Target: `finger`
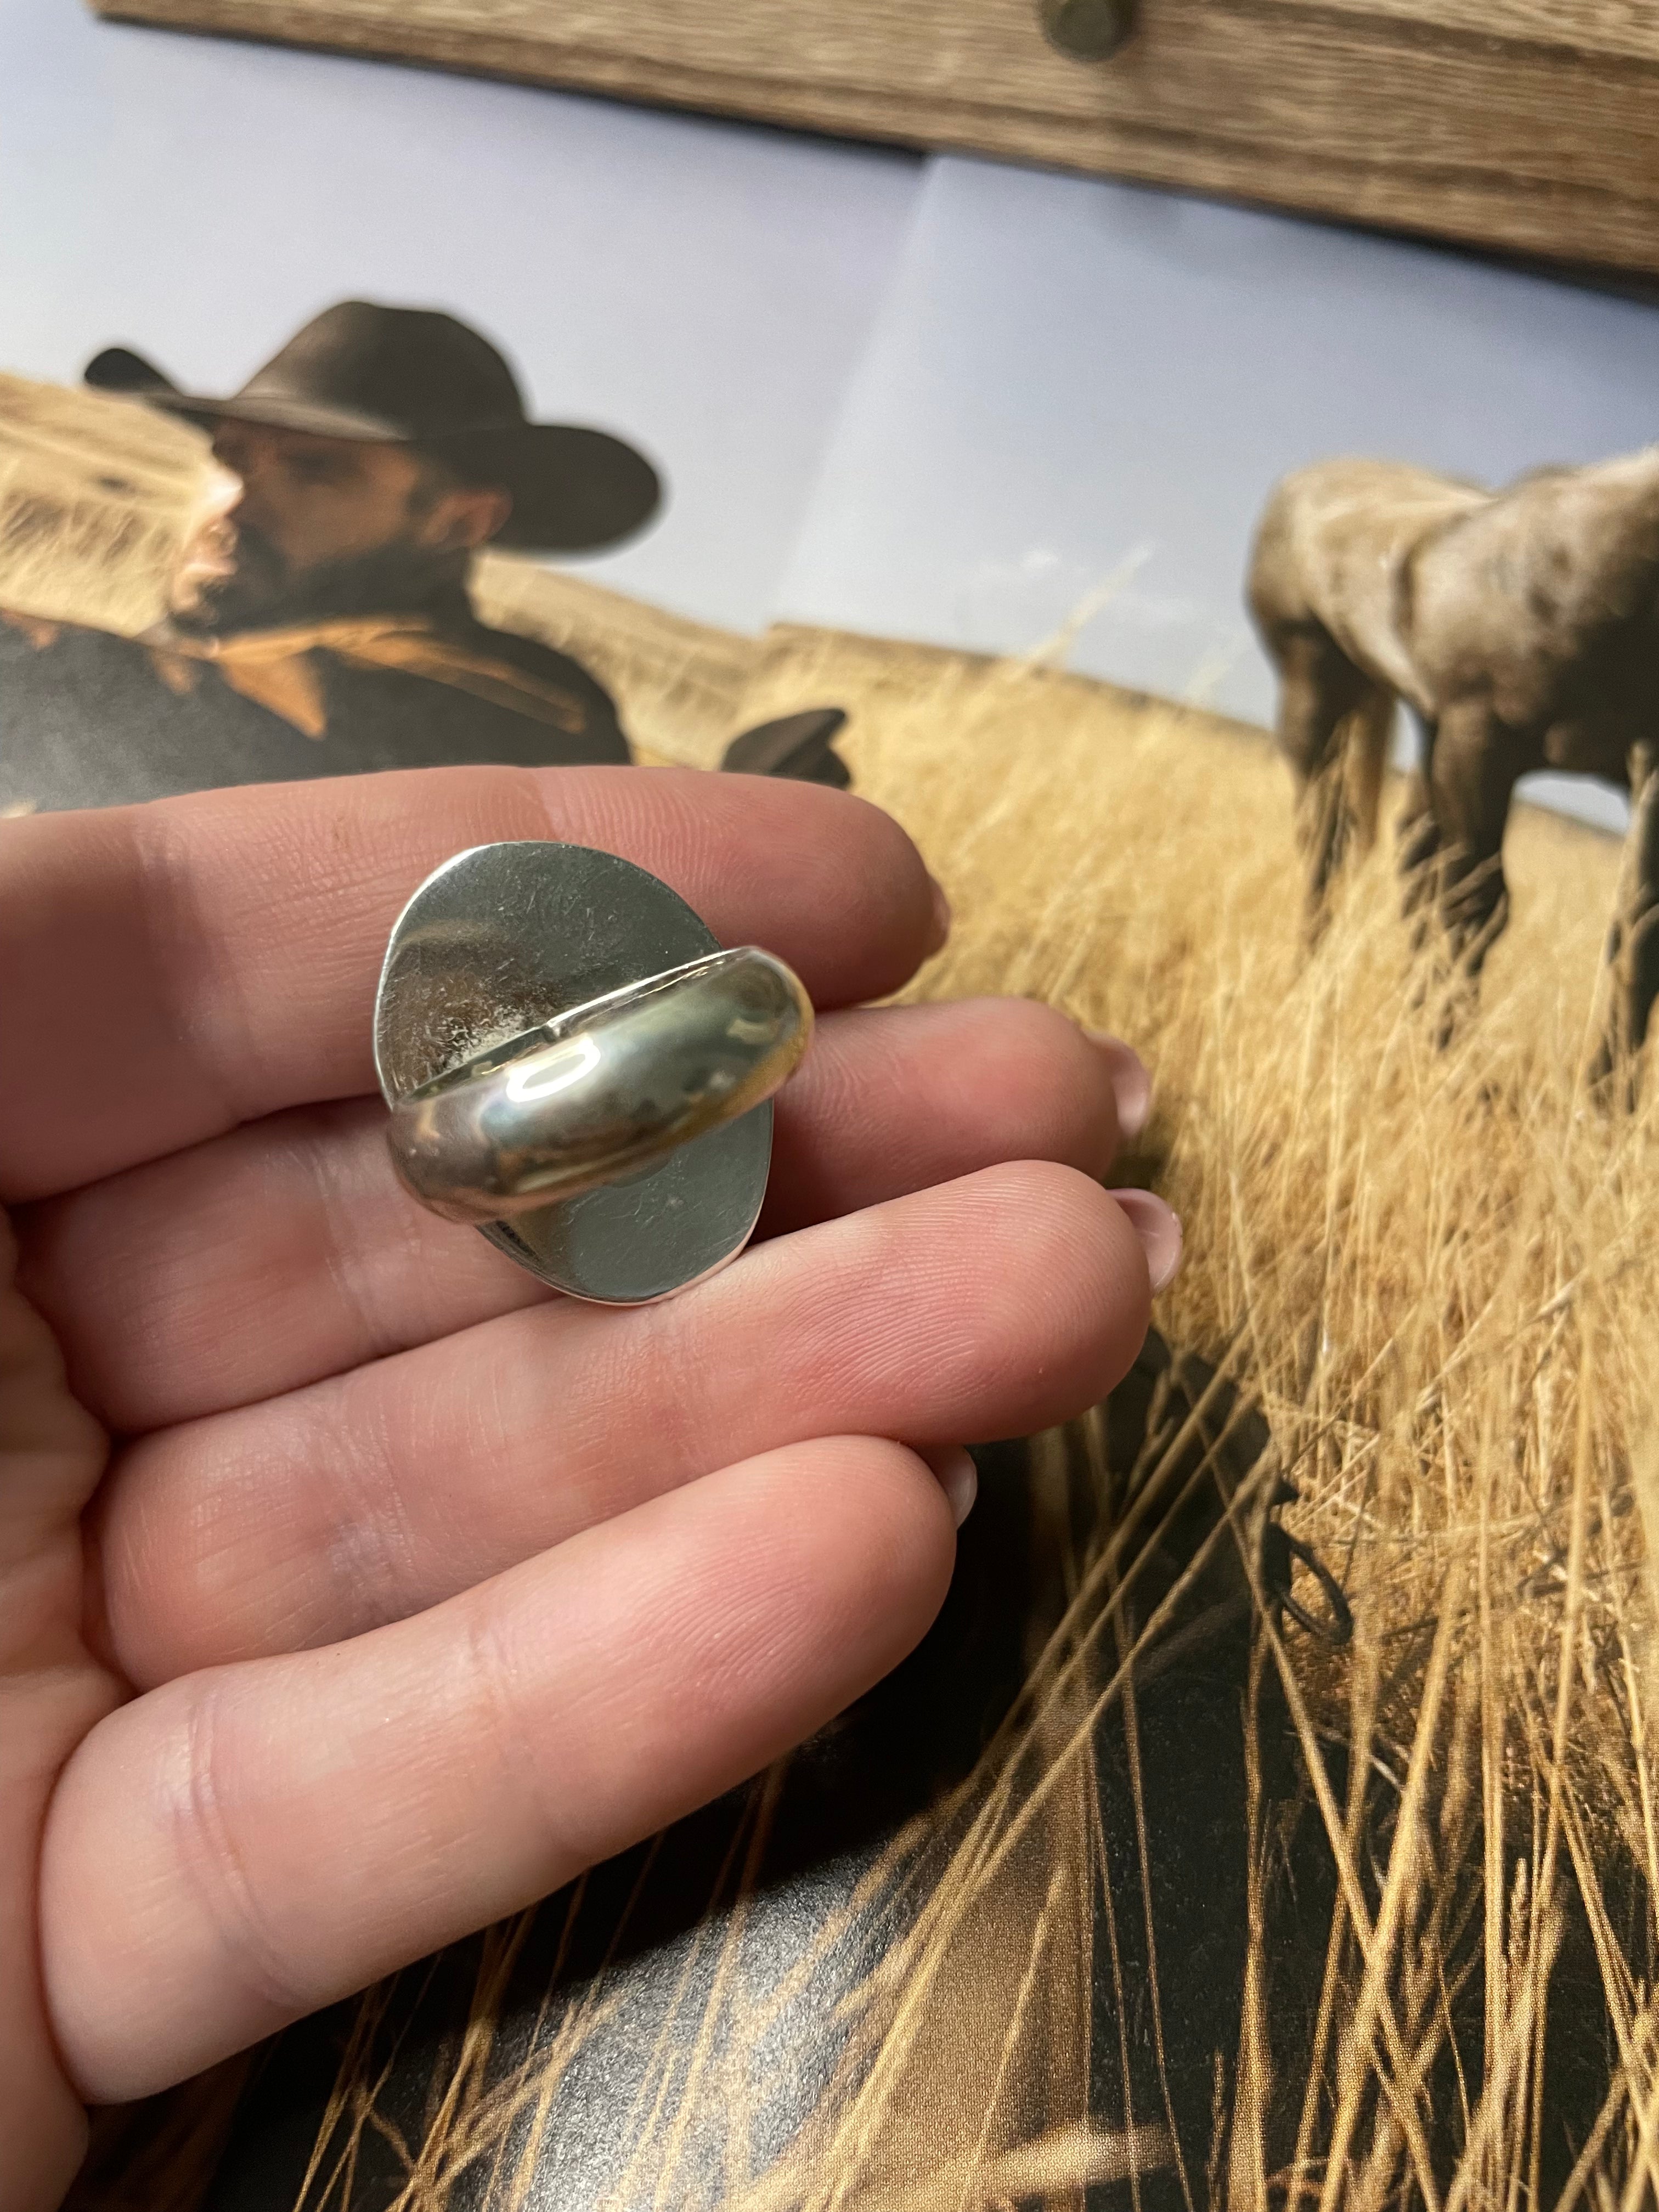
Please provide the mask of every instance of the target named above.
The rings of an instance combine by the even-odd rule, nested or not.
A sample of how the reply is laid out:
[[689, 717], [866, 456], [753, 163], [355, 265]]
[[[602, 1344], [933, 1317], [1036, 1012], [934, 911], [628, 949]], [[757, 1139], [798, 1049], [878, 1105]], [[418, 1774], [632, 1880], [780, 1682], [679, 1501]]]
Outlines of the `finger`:
[[773, 1171], [758, 1231], [763, 1237], [828, 1218], [1012, 1159], [1051, 1160], [1097, 1177], [1108, 1170], [1123, 1138], [1137, 1133], [1145, 1071], [1127, 1048], [1112, 1040], [1092, 1040], [1051, 1007], [1023, 999], [983, 999], [931, 1006], [857, 1011], [825, 1024], [799, 1079], [780, 1098]]
[[69, 1394], [57, 1347], [46, 1327], [13, 1286], [14, 1249], [6, 1218], [0, 1213], [0, 1866], [6, 1873], [0, 1888], [0, 2196], [9, 2206], [56, 2206], [66, 2193], [87, 2148], [86, 2114], [64, 2080], [41, 2016], [33, 1875], [42, 1821], [63, 1761], [119, 1695], [117, 1686], [89, 1657], [78, 1635], [82, 1581], [79, 1533], [82, 1513], [103, 1471], [107, 1441]]
[[1150, 1293], [1146, 1252], [1125, 1212], [1098, 1187], [1067, 1168], [1026, 1162], [1002, 1166], [775, 1241], [680, 1298], [623, 1312], [562, 1302], [504, 1317], [269, 1404], [217, 1415], [132, 1445], [108, 1482], [99, 1539], [111, 1656], [130, 1680], [150, 1685], [188, 1668], [331, 1641], [428, 1606], [586, 1528], [738, 1458], [828, 1433], [878, 1433], [923, 1447], [1029, 1432], [1071, 1416], [1104, 1395], [1128, 1368], [1146, 1334]]
[[[380, 1109], [356, 1103], [281, 1116], [33, 1210], [26, 1283], [68, 1346], [78, 1392], [116, 1427], [134, 1432], [261, 1398], [545, 1297], [537, 1284], [481, 1240], [459, 1235], [414, 1208], [386, 1169]], [[1094, 1048], [1062, 1017], [1031, 1001], [986, 1000], [835, 1015], [823, 1024], [805, 1067], [780, 1101], [777, 1143], [763, 1236], [1017, 1158], [1047, 1158], [1103, 1174], [1116, 1149], [1120, 1059]]]
[[[111, 1426], [131, 1434], [265, 1398], [546, 1298], [551, 1294], [479, 1237], [440, 1222], [413, 1204], [391, 1173], [379, 1103], [354, 1103], [292, 1111], [29, 1210], [23, 1285], [64, 1345], [76, 1394]], [[1050, 1158], [1100, 1176], [1117, 1149], [1119, 1063], [1050, 1009], [1024, 1000], [978, 1000], [957, 1005], [842, 1012], [822, 1022], [806, 1063], [777, 1102], [777, 1134], [763, 1237], [848, 1212], [1013, 1158]]]
[[954, 1553], [950, 1511], [938, 1485], [914, 1455], [883, 1441], [854, 1438], [805, 1443], [729, 1469], [594, 1529], [430, 1613], [352, 1643], [293, 1657], [195, 1674], [131, 1704], [93, 1730], [58, 1785], [41, 1863], [42, 1963], [58, 2046], [82, 2094], [97, 2102], [138, 2098], [537, 1897], [750, 1775], [859, 1696], [919, 1640], [943, 1598]]
[[887, 994], [904, 981], [939, 939], [934, 890], [914, 846], [893, 821], [864, 802], [818, 786], [668, 770], [441, 769], [199, 793], [137, 807], [45, 815], [0, 825], [0, 989], [12, 1030], [28, 1048], [9, 1056], [0, 1085], [0, 1197], [28, 1198], [75, 1186], [289, 1105], [372, 1091], [371, 1015], [376, 976], [395, 916], [427, 873], [459, 849], [498, 839], [556, 839], [596, 845], [641, 865], [679, 890], [723, 942], [759, 941], [797, 969], [817, 1001], [831, 1006]]

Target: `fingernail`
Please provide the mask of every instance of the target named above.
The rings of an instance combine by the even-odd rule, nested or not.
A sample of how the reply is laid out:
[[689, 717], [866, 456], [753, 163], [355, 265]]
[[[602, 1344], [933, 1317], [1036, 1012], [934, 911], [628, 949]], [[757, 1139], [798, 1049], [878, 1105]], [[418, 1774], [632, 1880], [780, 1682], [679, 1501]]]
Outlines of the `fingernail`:
[[932, 931], [927, 946], [927, 953], [929, 957], [941, 950], [948, 939], [952, 922], [952, 909], [942, 886], [930, 876], [933, 915]]
[[1172, 1280], [1180, 1266], [1182, 1255], [1182, 1232], [1179, 1218], [1163, 1200], [1146, 1190], [1135, 1188], [1109, 1191], [1144, 1245], [1153, 1293], [1160, 1291]]
[[966, 1520], [976, 1499], [978, 1482], [975, 1464], [965, 1448], [956, 1447], [930, 1453], [928, 1460], [950, 1504], [955, 1526], [959, 1528]]
[[1108, 1032], [1085, 1028], [1084, 1034], [1106, 1059], [1115, 1097], [1119, 1130], [1124, 1139], [1133, 1139], [1144, 1130], [1150, 1114], [1152, 1081], [1144, 1063], [1128, 1045]]

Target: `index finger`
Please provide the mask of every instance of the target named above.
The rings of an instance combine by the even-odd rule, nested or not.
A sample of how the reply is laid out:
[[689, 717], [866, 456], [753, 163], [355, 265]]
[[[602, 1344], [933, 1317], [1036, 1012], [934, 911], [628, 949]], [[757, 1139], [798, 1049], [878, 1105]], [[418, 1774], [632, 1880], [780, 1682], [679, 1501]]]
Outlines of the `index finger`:
[[394, 918], [424, 877], [458, 850], [501, 839], [555, 839], [599, 847], [641, 865], [678, 890], [724, 944], [758, 941], [796, 969], [817, 1003], [833, 1007], [896, 989], [941, 937], [936, 893], [914, 845], [891, 819], [863, 801], [817, 786], [679, 769], [443, 769], [205, 793], [132, 807], [36, 816], [0, 826], [0, 994], [10, 1036], [0, 1081], [0, 1197], [12, 1202], [55, 1193], [217, 1134], [279, 1108], [373, 1091], [371, 1013], [378, 971]]

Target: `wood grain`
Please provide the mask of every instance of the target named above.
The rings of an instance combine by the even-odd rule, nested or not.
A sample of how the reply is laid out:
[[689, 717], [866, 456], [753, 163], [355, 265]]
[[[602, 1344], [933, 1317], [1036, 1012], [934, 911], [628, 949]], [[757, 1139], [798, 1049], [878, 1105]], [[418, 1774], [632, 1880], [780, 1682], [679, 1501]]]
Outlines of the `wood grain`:
[[[1538, 48], [1548, 52], [1595, 57], [1620, 56], [1659, 62], [1659, 0], [1305, 0], [1316, 11], [1464, 33]], [[1285, 0], [1289, 6], [1304, 5], [1304, 0]]]
[[1081, 64], [1046, 45], [1028, 0], [98, 0], [106, 14], [379, 55], [922, 146], [965, 149], [1248, 198], [1530, 254], [1659, 272], [1659, 0], [1144, 0], [1137, 33], [1111, 61]]

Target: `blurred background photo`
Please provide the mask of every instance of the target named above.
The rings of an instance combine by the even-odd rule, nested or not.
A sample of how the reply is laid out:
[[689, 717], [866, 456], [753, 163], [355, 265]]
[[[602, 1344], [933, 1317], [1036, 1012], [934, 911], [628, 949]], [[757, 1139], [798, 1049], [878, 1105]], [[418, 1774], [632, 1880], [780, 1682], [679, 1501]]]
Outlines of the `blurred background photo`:
[[[1246, 616], [1243, 589], [1251, 536], [1273, 484], [1288, 471], [1333, 455], [1375, 455], [1498, 486], [1540, 465], [1595, 461], [1645, 447], [1659, 434], [1659, 308], [1433, 246], [1119, 184], [949, 158], [931, 164], [916, 219], [848, 398], [780, 599], [785, 617], [989, 653], [1024, 653], [1062, 635], [1067, 667], [1258, 724], [1274, 719], [1274, 677]], [[1623, 800], [1579, 779], [1553, 777], [1527, 791], [1615, 828], [1624, 821]]]

